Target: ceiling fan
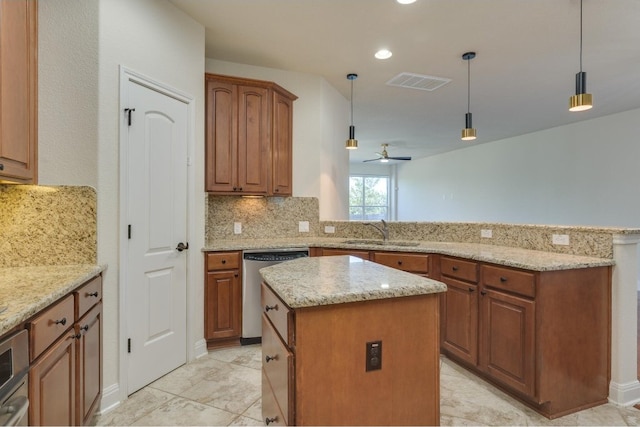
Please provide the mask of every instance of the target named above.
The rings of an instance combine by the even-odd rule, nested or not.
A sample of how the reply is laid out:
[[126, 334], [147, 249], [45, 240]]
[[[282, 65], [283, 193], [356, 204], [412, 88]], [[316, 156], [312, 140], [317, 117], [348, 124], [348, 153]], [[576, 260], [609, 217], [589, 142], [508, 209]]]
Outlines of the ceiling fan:
[[376, 153], [379, 157], [375, 159], [364, 160], [363, 162], [379, 161], [383, 163], [385, 163], [389, 161], [390, 160], [401, 160], [405, 161], [410, 160], [413, 158], [404, 156], [405, 157], [393, 157], [389, 156], [386, 150], [389, 144], [384, 143], [386, 144], [381, 144], [383, 148], [382, 152], [380, 153]]

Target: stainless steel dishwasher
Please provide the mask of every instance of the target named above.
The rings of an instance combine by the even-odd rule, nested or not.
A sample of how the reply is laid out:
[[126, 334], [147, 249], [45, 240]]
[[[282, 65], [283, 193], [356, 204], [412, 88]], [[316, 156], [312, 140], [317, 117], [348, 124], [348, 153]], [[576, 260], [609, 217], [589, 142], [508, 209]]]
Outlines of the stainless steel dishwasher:
[[28, 336], [27, 330], [22, 330], [12, 335], [0, 342], [0, 426], [24, 426], [28, 425], [28, 416], [27, 412], [29, 404], [28, 395], [28, 373], [29, 369]]
[[262, 278], [259, 272], [261, 268], [297, 258], [310, 256], [308, 248], [285, 248], [283, 249], [247, 250], [243, 252], [243, 264], [242, 329], [241, 344], [244, 345], [257, 343], [261, 343], [261, 331], [262, 327], [261, 318], [262, 311], [261, 304], [261, 286]]

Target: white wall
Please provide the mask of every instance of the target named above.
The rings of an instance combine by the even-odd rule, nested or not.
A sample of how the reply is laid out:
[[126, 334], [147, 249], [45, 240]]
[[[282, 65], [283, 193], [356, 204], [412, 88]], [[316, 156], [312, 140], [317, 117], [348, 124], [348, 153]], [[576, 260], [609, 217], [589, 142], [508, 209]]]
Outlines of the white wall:
[[[113, 399], [121, 397], [124, 390], [119, 390], [119, 348], [125, 338], [118, 336], [119, 324], [118, 267], [120, 226], [119, 221], [119, 95], [119, 65], [124, 66], [194, 97], [196, 101], [195, 140], [190, 154], [196, 160], [204, 158], [204, 28], [167, 1], [149, 0], [103, 0], [96, 2], [77, 0], [39, 1], [39, 115], [39, 168], [41, 184], [91, 185], [96, 187], [98, 198], [98, 262], [109, 266], [104, 274], [104, 362], [103, 377], [105, 390], [113, 391]], [[187, 293], [191, 305], [190, 310], [188, 343], [190, 351], [203, 336], [202, 256], [198, 251], [188, 254], [190, 273]], [[189, 232], [191, 247], [204, 247], [204, 164], [195, 160], [189, 173], [191, 204], [189, 208]]]
[[637, 138], [640, 120], [640, 109], [621, 113], [485, 144], [406, 163], [398, 168], [398, 185], [399, 219], [405, 221], [459, 221], [640, 227], [640, 166], [640, 145]]
[[212, 73], [272, 81], [298, 96], [294, 104], [293, 129], [293, 195], [300, 197], [320, 197], [320, 218], [325, 219], [348, 219], [348, 191], [346, 187], [348, 178], [348, 151], [343, 147], [348, 133], [348, 101], [343, 97], [321, 77], [315, 75], [228, 62], [207, 58], [205, 67], [207, 72]]

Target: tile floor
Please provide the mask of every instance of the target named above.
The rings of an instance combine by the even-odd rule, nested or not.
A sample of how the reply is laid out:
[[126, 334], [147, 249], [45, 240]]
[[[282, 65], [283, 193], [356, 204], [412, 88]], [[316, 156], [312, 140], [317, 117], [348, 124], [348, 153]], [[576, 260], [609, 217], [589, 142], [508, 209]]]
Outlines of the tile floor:
[[[96, 425], [102, 426], [123, 425], [233, 425], [263, 425], [261, 418], [261, 349], [259, 345], [213, 350], [207, 355], [168, 374], [136, 393], [116, 408], [96, 418]], [[640, 425], [640, 410], [608, 404], [553, 420], [546, 419], [443, 357], [441, 367], [441, 425]]]

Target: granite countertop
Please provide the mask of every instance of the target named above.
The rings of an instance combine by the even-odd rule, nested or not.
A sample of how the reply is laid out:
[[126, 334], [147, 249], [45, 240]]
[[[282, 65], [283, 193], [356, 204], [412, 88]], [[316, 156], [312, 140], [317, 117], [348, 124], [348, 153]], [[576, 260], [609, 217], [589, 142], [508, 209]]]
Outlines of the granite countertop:
[[395, 241], [385, 244], [371, 240], [363, 240], [364, 244], [344, 243], [358, 239], [310, 237], [310, 238], [272, 239], [236, 239], [220, 240], [205, 247], [202, 251], [213, 251], [259, 249], [274, 249], [298, 247], [314, 247], [337, 248], [356, 250], [376, 250], [442, 254], [535, 271], [551, 271], [593, 267], [610, 266], [615, 264], [613, 259], [582, 256], [532, 250], [486, 244], [419, 241]]
[[47, 266], [0, 268], [0, 308], [8, 307], [0, 315], [0, 335], [2, 335], [69, 293], [82, 284], [104, 271], [104, 266], [83, 264], [79, 265]]
[[353, 302], [430, 294], [447, 291], [446, 284], [351, 256], [300, 258], [260, 269], [261, 276], [290, 308], [299, 308]]

